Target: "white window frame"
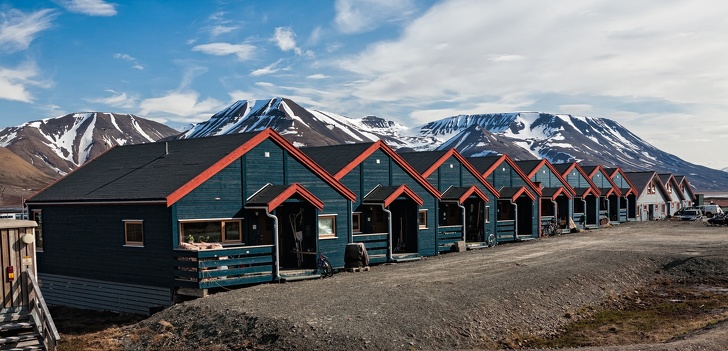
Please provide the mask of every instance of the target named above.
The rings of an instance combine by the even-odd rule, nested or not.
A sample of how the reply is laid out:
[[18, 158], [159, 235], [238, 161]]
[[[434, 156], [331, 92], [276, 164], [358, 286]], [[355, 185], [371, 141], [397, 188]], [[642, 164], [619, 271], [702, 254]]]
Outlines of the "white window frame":
[[[425, 229], [427, 228], [428, 212], [427, 214], [428, 210], [426, 209], [420, 209], [418, 213], [418, 229]], [[424, 224], [420, 222], [420, 219], [422, 214], [424, 214]]]
[[[180, 242], [188, 242], [188, 238], [184, 231], [184, 224], [190, 223], [194, 223], [215, 222], [220, 223], [220, 234], [221, 242], [212, 242], [204, 241], [209, 243], [230, 244], [244, 244], [243, 239], [243, 224], [241, 219], [237, 218], [227, 218], [225, 219], [215, 218], [213, 219], [203, 219], [181, 220], [179, 222], [179, 228]], [[227, 240], [226, 235], [225, 227], [226, 223], [230, 223], [233, 222], [237, 223], [239, 227], [239, 232], [240, 238], [236, 240]], [[194, 243], [200, 242], [199, 238], [195, 238]]]
[[[136, 219], [131, 219], [127, 220], [123, 220], [124, 226], [124, 246], [131, 247], [144, 247], [144, 221]], [[141, 241], [131, 240], [129, 238], [129, 225], [137, 225], [141, 226]]]
[[[337, 221], [337, 214], [323, 214], [318, 216], [317, 227], [317, 231], [319, 239], [333, 239], [337, 238], [337, 227], [336, 229]], [[321, 228], [320, 224], [323, 219], [331, 219], [332, 223], [332, 233], [321, 233]]]

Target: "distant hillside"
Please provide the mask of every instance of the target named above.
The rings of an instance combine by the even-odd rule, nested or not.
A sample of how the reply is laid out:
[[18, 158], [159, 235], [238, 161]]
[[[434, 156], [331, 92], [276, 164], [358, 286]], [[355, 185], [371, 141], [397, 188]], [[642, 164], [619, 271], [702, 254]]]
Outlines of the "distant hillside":
[[26, 198], [50, 184], [54, 179], [48, 175], [42, 172], [6, 148], [0, 147], [0, 180], [0, 205], [14, 205], [20, 208], [21, 198]]
[[8, 149], [43, 172], [55, 178], [61, 177], [91, 159], [112, 147], [118, 145], [146, 143], [177, 135], [179, 132], [165, 125], [133, 115], [98, 112], [74, 113], [59, 117], [30, 122], [16, 127], [11, 127], [0, 130], [0, 145]]

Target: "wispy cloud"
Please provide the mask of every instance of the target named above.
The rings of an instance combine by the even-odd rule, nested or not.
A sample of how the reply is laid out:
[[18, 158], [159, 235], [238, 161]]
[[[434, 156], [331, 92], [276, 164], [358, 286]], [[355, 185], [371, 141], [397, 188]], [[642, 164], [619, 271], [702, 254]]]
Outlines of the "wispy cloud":
[[36, 38], [39, 33], [51, 27], [52, 21], [57, 15], [52, 9], [46, 9], [40, 10], [27, 14], [15, 9], [11, 9], [0, 13], [0, 49], [9, 52], [21, 51], [27, 49], [32, 41]]
[[39, 73], [37, 67], [32, 63], [26, 63], [16, 68], [10, 68], [0, 67], [0, 99], [25, 102], [31, 102], [34, 100], [32, 95], [28, 90], [28, 86], [50, 87], [50, 82], [36, 79]]
[[192, 51], [196, 51], [212, 55], [221, 56], [234, 55], [241, 61], [250, 60], [254, 55], [256, 47], [249, 44], [234, 44], [219, 42], [221, 43], [213, 43], [198, 45], [192, 48]]
[[311, 79], [319, 80], [320, 79], [325, 79], [329, 77], [328, 76], [323, 74], [318, 73], [320, 74], [315, 74], [307, 76], [306, 78]]
[[93, 16], [113, 16], [117, 15], [116, 6], [115, 4], [108, 3], [102, 0], [54, 0], [60, 5], [70, 12]]
[[295, 38], [295, 34], [293, 30], [289, 27], [277, 27], [275, 29], [273, 38], [271, 40], [275, 42], [279, 49], [284, 52], [293, 51], [297, 55], [302, 55], [303, 53], [301, 49], [297, 45]]
[[126, 61], [132, 62], [133, 63], [132, 68], [138, 69], [139, 70], [143, 70], [144, 66], [139, 63], [137, 59], [128, 54], [124, 53], [115, 53], [113, 56], [114, 58], [119, 59]]
[[127, 94], [123, 92], [119, 93], [113, 90], [105, 90], [113, 95], [112, 96], [101, 98], [86, 99], [90, 102], [102, 104], [113, 107], [118, 108], [126, 108], [130, 109], [136, 107], [136, 97], [127, 96]]
[[343, 33], [361, 33], [371, 31], [384, 23], [389, 23], [401, 21], [408, 18], [412, 15], [415, 6], [411, 0], [396, 1], [386, 0], [337, 0], [335, 4], [336, 15], [335, 20], [336, 27]]
[[258, 69], [255, 70], [250, 73], [251, 76], [259, 76], [271, 74], [278, 72], [281, 69], [278, 66], [282, 60], [279, 60], [265, 67]]
[[139, 114], [143, 116], [160, 117], [164, 117], [177, 122], [189, 123], [198, 122], [208, 119], [213, 114], [223, 108], [225, 104], [213, 98], [200, 99], [200, 94], [193, 90], [185, 91], [172, 91], [163, 96], [141, 100]]

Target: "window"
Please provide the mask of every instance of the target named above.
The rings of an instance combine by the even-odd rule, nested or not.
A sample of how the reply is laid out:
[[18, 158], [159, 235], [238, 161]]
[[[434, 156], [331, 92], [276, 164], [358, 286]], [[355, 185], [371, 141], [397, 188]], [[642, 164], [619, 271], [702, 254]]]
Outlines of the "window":
[[35, 229], [35, 245], [36, 251], [43, 251], [43, 227], [42, 214], [41, 210], [33, 210], [31, 214], [31, 219], [35, 221], [39, 225]]
[[336, 238], [336, 215], [319, 215], [318, 220], [318, 234], [320, 239], [329, 238]]
[[421, 209], [420, 211], [419, 209], [418, 220], [418, 227], [421, 228], [427, 228], [427, 210], [425, 209]]
[[361, 233], [361, 213], [357, 212], [353, 212], [355, 213], [352, 213], [352, 231], [355, 233]]
[[237, 220], [217, 220], [215, 221], [189, 221], [180, 223], [180, 227], [181, 241], [192, 243], [198, 242], [213, 243], [242, 243], [241, 221]]
[[486, 206], [485, 209], [485, 223], [490, 223], [490, 206]]
[[143, 221], [139, 220], [124, 220], [125, 236], [125, 245], [132, 246], [144, 246], [143, 239]]

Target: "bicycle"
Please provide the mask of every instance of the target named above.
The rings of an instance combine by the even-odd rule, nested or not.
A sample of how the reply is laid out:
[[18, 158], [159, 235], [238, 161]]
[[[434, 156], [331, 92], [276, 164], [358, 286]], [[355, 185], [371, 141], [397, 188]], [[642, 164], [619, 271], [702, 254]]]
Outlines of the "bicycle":
[[561, 229], [555, 219], [550, 220], [548, 223], [543, 225], [542, 230], [543, 236], [551, 236], [555, 235], [560, 234]]
[[316, 271], [320, 273], [322, 279], [323, 278], [330, 277], [334, 274], [332, 266], [329, 261], [328, 258], [319, 251], [318, 256], [317, 262]]

